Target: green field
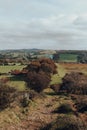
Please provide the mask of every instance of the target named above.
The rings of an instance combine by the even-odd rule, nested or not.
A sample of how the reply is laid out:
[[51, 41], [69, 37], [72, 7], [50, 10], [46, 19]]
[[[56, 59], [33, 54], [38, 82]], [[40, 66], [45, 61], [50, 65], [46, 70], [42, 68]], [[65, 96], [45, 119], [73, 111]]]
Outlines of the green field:
[[[25, 82], [21, 80], [19, 80], [15, 81], [17, 80], [12, 80], [7, 83], [9, 86], [17, 88], [19, 90], [24, 90], [26, 86]], [[16, 70], [14, 69], [21, 70], [26, 66], [21, 65], [21, 66], [16, 65], [14, 66], [0, 66], [0, 73], [7, 73], [11, 71], [12, 70]], [[0, 78], [4, 78], [7, 77], [12, 78], [12, 76], [6, 75], [1, 75]]]
[[73, 54], [60, 54], [59, 58], [59, 62], [77, 62], [77, 56], [79, 55]]
[[14, 69], [21, 70], [26, 66], [22, 65], [21, 66], [17, 65], [12, 66], [6, 65], [8, 66], [0, 66], [0, 73], [7, 73], [11, 71], [12, 70], [16, 70]]

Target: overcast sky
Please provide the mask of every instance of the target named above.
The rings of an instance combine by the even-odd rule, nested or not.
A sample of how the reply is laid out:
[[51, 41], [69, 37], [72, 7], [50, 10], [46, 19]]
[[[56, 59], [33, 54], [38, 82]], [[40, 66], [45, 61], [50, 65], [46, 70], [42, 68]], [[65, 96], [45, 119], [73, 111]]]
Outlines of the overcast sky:
[[52, 49], [56, 49], [60, 50], [69, 49], [71, 50], [76, 49], [76, 50], [81, 49], [86, 50], [87, 48], [87, 0], [0, 0], [0, 49], [10, 49], [29, 48], [33, 48]]

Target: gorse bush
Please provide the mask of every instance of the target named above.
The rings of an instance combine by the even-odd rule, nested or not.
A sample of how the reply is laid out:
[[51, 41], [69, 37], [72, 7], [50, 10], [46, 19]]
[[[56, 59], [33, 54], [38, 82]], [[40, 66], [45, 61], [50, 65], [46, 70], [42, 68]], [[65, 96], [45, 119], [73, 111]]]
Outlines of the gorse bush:
[[31, 62], [25, 69], [29, 71], [29, 72], [32, 71], [36, 72], [37, 73], [41, 71], [42, 71], [46, 73], [50, 73], [54, 74], [57, 73], [56, 69], [57, 67], [54, 62], [53, 60], [46, 58], [42, 58], [44, 59], [39, 59]]
[[45, 58], [47, 59], [44, 58], [42, 59], [38, 59], [38, 62], [37, 60], [33, 61], [25, 68], [23, 69], [28, 70], [27, 74], [26, 83], [27, 81], [27, 86], [32, 89], [36, 91], [36, 92], [40, 92], [44, 90], [44, 89], [48, 87], [51, 80], [51, 74], [53, 74], [57, 73], [56, 68], [57, 68], [53, 60], [49, 59]]
[[76, 72], [71, 72], [70, 74], [66, 74], [62, 80], [63, 84], [62, 82], [61, 89], [59, 90], [66, 91], [67, 93], [80, 94], [86, 95], [87, 93], [87, 76], [82, 73]]
[[43, 89], [47, 88], [50, 82], [50, 80], [51, 80], [49, 76], [42, 72], [40, 73], [33, 72], [29, 72], [27, 78], [27, 83], [28, 87], [36, 91], [36, 92], [40, 92], [44, 90]]

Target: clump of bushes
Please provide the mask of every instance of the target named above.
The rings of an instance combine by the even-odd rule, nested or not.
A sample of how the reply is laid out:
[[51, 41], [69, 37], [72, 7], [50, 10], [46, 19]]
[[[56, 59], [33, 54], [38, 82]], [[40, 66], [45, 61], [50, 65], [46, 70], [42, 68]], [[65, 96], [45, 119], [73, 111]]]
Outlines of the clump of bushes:
[[41, 71], [42, 71], [49, 74], [50, 73], [54, 74], [57, 73], [57, 69], [56, 71], [57, 67], [54, 62], [54, 61], [48, 58], [43, 58], [33, 61], [25, 68], [23, 69], [30, 71], [28, 72], [33, 71], [37, 73]]
[[10, 87], [6, 85], [4, 85], [6, 84], [0, 81], [0, 110], [2, 110], [7, 107], [11, 105], [9, 104], [14, 101], [16, 89], [12, 87]]
[[86, 95], [87, 93], [87, 76], [82, 73], [76, 72], [71, 72], [70, 74], [66, 74], [62, 80], [62, 82], [60, 92], [61, 90], [67, 92], [68, 93], [77, 94], [81, 94]]
[[36, 92], [40, 92], [44, 90], [44, 89], [48, 87], [51, 80], [51, 74], [53, 74], [57, 73], [56, 68], [57, 68], [53, 60], [49, 59], [45, 58], [47, 59], [44, 58], [42, 59], [40, 59], [33, 61], [25, 68], [24, 69], [28, 71], [27, 74], [26, 78], [27, 86], [32, 89], [36, 91]]
[[86, 130], [87, 128], [87, 127], [82, 121], [82, 120], [73, 115], [60, 115], [62, 116], [58, 116], [58, 117], [55, 121], [50, 124], [49, 124], [45, 127], [40, 130]]

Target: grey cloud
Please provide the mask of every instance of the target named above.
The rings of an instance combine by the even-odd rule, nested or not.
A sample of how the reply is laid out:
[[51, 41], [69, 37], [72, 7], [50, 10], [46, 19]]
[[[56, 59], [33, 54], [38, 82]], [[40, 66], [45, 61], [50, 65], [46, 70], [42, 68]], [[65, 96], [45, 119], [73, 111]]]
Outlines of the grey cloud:
[[[46, 48], [47, 50], [47, 46], [50, 49], [57, 49], [55, 48], [64, 49], [79, 49], [84, 48], [84, 46], [87, 47], [86, 43], [87, 39], [87, 33], [84, 34], [83, 32], [78, 30], [78, 29], [74, 23], [76, 19], [77, 21], [76, 17], [72, 16], [61, 15], [59, 16], [55, 16], [44, 18], [34, 19], [30, 19], [32, 20], [25, 22], [27, 21], [15, 22], [15, 20], [13, 24], [13, 22], [8, 24], [7, 22], [5, 23], [0, 23], [0, 44], [3, 49], [3, 47], [10, 48], [33, 48], [31, 47]], [[83, 47], [81, 46], [83, 45]]]

